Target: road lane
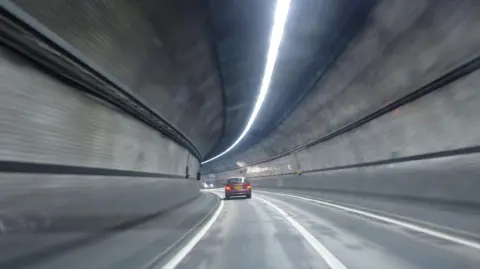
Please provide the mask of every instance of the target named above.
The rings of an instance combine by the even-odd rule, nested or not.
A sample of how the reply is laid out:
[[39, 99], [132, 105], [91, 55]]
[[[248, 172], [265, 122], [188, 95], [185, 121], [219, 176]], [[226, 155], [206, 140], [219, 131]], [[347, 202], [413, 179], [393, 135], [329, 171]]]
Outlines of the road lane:
[[[407, 218], [397, 215], [392, 215], [395, 217], [388, 216], [385, 214], [374, 212], [367, 208], [355, 208], [354, 206], [344, 205], [331, 201], [325, 201], [322, 199], [309, 198], [295, 195], [287, 194], [273, 193], [271, 194], [279, 195], [314, 203], [330, 208], [336, 209], [373, 219], [379, 221], [388, 223], [420, 233], [425, 234], [430, 236], [473, 248], [480, 252], [480, 243], [474, 239], [460, 236], [443, 231], [448, 230], [437, 224], [424, 222], [419, 222], [411, 218]], [[448, 231], [453, 231], [462, 235], [462, 231], [451, 229]], [[263, 192], [266, 194], [270, 192]]]
[[[306, 238], [288, 219], [291, 219], [302, 227], [311, 235], [347, 269], [387, 268], [396, 269], [469, 269], [480, 268], [480, 253], [477, 249], [416, 231], [397, 225], [347, 211], [324, 206], [320, 204], [272, 193], [254, 192], [253, 198], [225, 201], [225, 206], [219, 217], [212, 227], [178, 266], [179, 269], [198, 268], [251, 268], [336, 268], [330, 266]], [[281, 213], [274, 208], [280, 209]]]
[[225, 201], [224, 208], [216, 222], [205, 236], [176, 268], [181, 269], [197, 268], [202, 269], [214, 269], [227, 268], [231, 269], [242, 268], [270, 268], [274, 269], [285, 268], [305, 269], [310, 268], [329, 268], [325, 262], [298, 231], [282, 216], [269, 206], [255, 198], [249, 199], [234, 199]]
[[[470, 238], [480, 241], [480, 210], [476, 207], [466, 205], [464, 206], [457, 204], [438, 201], [437, 202], [425, 200], [410, 200], [399, 197], [395, 197], [368, 195], [364, 195], [349, 193], [344, 193], [298, 189], [273, 188], [271, 189], [264, 189], [269, 192], [282, 193], [308, 198], [316, 199], [341, 205], [346, 205], [350, 207], [375, 213], [376, 212], [383, 216], [390, 216], [397, 219], [403, 219], [408, 222], [428, 227], [448, 233], [457, 235], [461, 237]], [[262, 188], [255, 188], [256, 192], [262, 191]]]
[[256, 195], [268, 200], [284, 210], [307, 229], [350, 269], [365, 268], [434, 268], [439, 269], [480, 268], [480, 253], [477, 249], [434, 237], [430, 235], [410, 230], [400, 226], [359, 215], [346, 211], [323, 206], [320, 204], [271, 193], [266, 194], [257, 192]]

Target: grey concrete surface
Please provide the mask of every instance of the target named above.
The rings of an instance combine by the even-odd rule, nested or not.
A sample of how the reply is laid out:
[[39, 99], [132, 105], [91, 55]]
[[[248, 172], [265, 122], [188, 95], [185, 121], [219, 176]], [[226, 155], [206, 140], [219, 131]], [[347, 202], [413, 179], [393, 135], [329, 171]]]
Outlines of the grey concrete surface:
[[480, 173], [478, 166], [479, 154], [468, 155], [427, 160], [399, 163], [386, 165], [303, 174], [299, 176], [295, 175], [287, 176], [276, 176], [257, 178], [251, 178], [252, 185], [265, 187], [294, 188], [332, 192], [354, 193], [362, 195], [387, 196], [409, 199], [440, 201], [475, 206], [480, 206], [480, 198], [477, 191], [480, 186]]
[[[148, 259], [152, 259], [189, 229], [214, 207], [215, 198], [198, 198], [194, 204], [180, 212], [166, 217], [162, 214], [198, 197], [200, 194], [197, 181], [182, 179], [34, 174], [28, 171], [24, 173], [0, 173], [0, 268], [76, 268], [121, 268], [119, 264], [131, 268], [146, 263]], [[105, 103], [66, 85], [39, 70], [23, 58], [2, 47], [0, 53], [0, 161], [25, 162], [158, 173], [184, 176], [187, 164], [192, 177], [198, 171], [199, 163], [188, 151], [153, 129]], [[100, 252], [102, 257], [91, 258]]]
[[[223, 150], [236, 139], [247, 121], [257, 96], [264, 68], [276, 1], [218, 1], [214, 0], [200, 1], [152, 0], [114, 3], [104, 0], [42, 2], [29, 0], [4, 0], [12, 6], [27, 13], [24, 17], [33, 17], [35, 25], [41, 25], [55, 34], [53, 41], [62, 40], [79, 52], [77, 56], [109, 77], [113, 77], [115, 83], [123, 85], [186, 135], [204, 156], [219, 142], [214, 149], [216, 153]], [[255, 144], [276, 126], [312, 88], [318, 78], [323, 75], [365, 23], [369, 13], [376, 0], [326, 0], [320, 2], [312, 1], [292, 2], [283, 50], [277, 63], [275, 80], [272, 86], [276, 91], [269, 94], [270, 100], [263, 108], [259, 120], [246, 139]]]
[[81, 0], [69, 1], [55, 0], [51, 1], [13, 0], [13, 2], [61, 38], [76, 48], [83, 56], [134, 93], [163, 118], [168, 121], [182, 132], [193, 142], [202, 154], [207, 154], [220, 137], [223, 124], [223, 104], [218, 72], [209, 38], [209, 30], [206, 26], [206, 16], [207, 11], [200, 1], [154, 0], [132, 1], [105, 1]]
[[[221, 171], [227, 168], [235, 168], [237, 161], [248, 163], [263, 160], [312, 141], [362, 117], [430, 82], [458, 65], [478, 56], [480, 45], [480, 6], [478, 1], [472, 0], [451, 1], [445, 0], [429, 0], [409, 2], [397, 0], [393, 1], [379, 1], [362, 33], [357, 36], [329, 71], [293, 113], [267, 137], [258, 144], [241, 153], [225, 157], [204, 167], [204, 171]], [[478, 112], [478, 73], [460, 82], [427, 101], [420, 101], [421, 105], [401, 109], [392, 115], [386, 116], [382, 124], [373, 123], [361, 131], [345, 135], [329, 145], [315, 147], [319, 152], [305, 157], [315, 161], [315, 166], [333, 166], [344, 163], [360, 162], [368, 159], [430, 152], [460, 146], [469, 143], [478, 143], [478, 124], [471, 124]], [[370, 137], [372, 142], [366, 142]]]
[[349, 269], [364, 268], [444, 268], [477, 268], [480, 263], [477, 250], [473, 249], [392, 225], [338, 210], [323, 207], [316, 204], [280, 197], [274, 197], [270, 195], [266, 198], [281, 208], [301, 224], [320, 241]]
[[306, 242], [302, 236], [280, 215], [270, 207], [254, 199], [234, 199], [226, 201], [222, 213], [207, 234], [184, 259], [176, 268], [181, 269], [196, 268], [201, 269], [213, 269], [228, 268], [235, 269], [246, 268], [257, 269], [297, 268], [301, 269], [312, 268], [325, 269], [329, 268], [326, 264]]
[[218, 204], [219, 198], [210, 194], [200, 194], [196, 182], [187, 180], [159, 179], [141, 179], [106, 177], [64, 176], [10, 175], [1, 174], [0, 179], [1, 194], [0, 207], [0, 250], [0, 268], [139, 268], [144, 266], [162, 253], [202, 220]]
[[[447, 233], [474, 240], [480, 241], [480, 208], [465, 207], [460, 205], [437, 203], [431, 201], [411, 200], [393, 197], [371, 196], [362, 194], [348, 193], [341, 193], [322, 191], [300, 189], [268, 188], [256, 187], [256, 191], [266, 191], [270, 193], [278, 193], [295, 195], [308, 198], [331, 202], [360, 210], [364, 210], [386, 216], [427, 227]], [[280, 199], [285, 196], [279, 196]]]
[[58, 164], [163, 173], [177, 175], [185, 175], [186, 162], [190, 162], [190, 174], [194, 176], [198, 168], [198, 161], [186, 150], [157, 131], [129, 116], [81, 92], [62, 83], [40, 71], [19, 56], [4, 48], [0, 48], [0, 160]]
[[[276, 125], [286, 117], [313, 87], [317, 79], [325, 74], [333, 61], [343, 52], [350, 41], [355, 37], [365, 24], [369, 13], [377, 0], [324, 0], [320, 1], [291, 1], [285, 30], [267, 100], [263, 105], [255, 123], [240, 145], [233, 150], [232, 154], [238, 153], [257, 143], [274, 129]], [[259, 1], [255, 0], [234, 1], [208, 0], [213, 31], [219, 59], [219, 65], [223, 79], [226, 104], [226, 118], [225, 133], [220, 144], [212, 154], [225, 150], [241, 133], [249, 118], [259, 91], [265, 65], [276, 1], [272, 0]]]
[[306, 171], [396, 158], [476, 146], [480, 145], [480, 130], [477, 117], [480, 112], [480, 95], [477, 90], [480, 80], [480, 71], [477, 71], [443, 88], [376, 119], [349, 132], [306, 149], [284, 157], [250, 167], [246, 171], [248, 176], [278, 175], [284, 173], [295, 172], [298, 168], [302, 171]]
[[374, 268], [413, 268], [418, 269], [443, 268], [477, 268], [480, 264], [477, 250], [407, 230], [393, 225], [362, 217], [346, 212], [325, 207], [312, 203], [276, 195], [256, 192], [251, 200], [242, 199], [225, 201], [225, 206], [220, 216], [206, 235], [193, 249], [177, 268], [180, 269], [197, 268], [329, 268], [318, 253], [312, 251], [306, 241], [291, 224], [268, 205], [257, 199], [257, 196], [269, 201], [286, 212], [292, 218], [299, 223], [328, 249], [347, 269]]
[[480, 71], [476, 71], [467, 77], [455, 82], [439, 91], [433, 93], [357, 129], [344, 135], [298, 153], [297, 157], [303, 170], [307, 170], [395, 158], [480, 145], [480, 130], [477, 117], [480, 112], [480, 95], [477, 89], [480, 82]]
[[[292, 155], [269, 162], [250, 167], [242, 174], [250, 177], [263, 176], [251, 182], [257, 186], [284, 188], [297, 188], [329, 192], [352, 193], [359, 195], [402, 197], [409, 199], [428, 199], [447, 202], [473, 204], [479, 206], [480, 199], [476, 190], [480, 187], [478, 164], [480, 156], [476, 154], [386, 165], [312, 173], [305, 173], [300, 176], [275, 176], [287, 173], [295, 173], [297, 169], [304, 171], [409, 156], [414, 156], [419, 154], [480, 145], [480, 130], [475, 123], [480, 112], [479, 108], [480, 96], [476, 91], [480, 76], [478, 71], [444, 88], [350, 132]], [[239, 170], [217, 174], [218, 178], [239, 175]]]

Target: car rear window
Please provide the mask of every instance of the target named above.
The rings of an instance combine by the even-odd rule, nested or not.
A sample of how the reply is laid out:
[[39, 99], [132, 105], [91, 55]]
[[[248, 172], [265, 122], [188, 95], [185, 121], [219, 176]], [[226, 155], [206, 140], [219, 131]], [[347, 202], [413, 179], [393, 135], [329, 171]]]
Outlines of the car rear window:
[[242, 184], [247, 182], [245, 178], [230, 178], [228, 181], [229, 184], [241, 183]]

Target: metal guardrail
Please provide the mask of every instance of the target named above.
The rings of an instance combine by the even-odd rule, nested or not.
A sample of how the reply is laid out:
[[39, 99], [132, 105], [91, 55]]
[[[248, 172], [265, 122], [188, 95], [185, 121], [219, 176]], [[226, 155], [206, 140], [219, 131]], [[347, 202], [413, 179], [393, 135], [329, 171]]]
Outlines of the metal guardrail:
[[23, 20], [18, 15], [21, 11], [15, 9], [9, 1], [1, 1], [0, 6], [0, 44], [8, 47], [25, 56], [56, 77], [78, 89], [83, 91], [117, 107], [164, 134], [188, 150], [200, 161], [202, 158], [201, 154], [194, 144], [182, 133], [166, 120], [162, 118], [128, 90], [118, 85], [119, 83], [113, 81], [77, 57], [70, 50], [60, 46], [49, 38], [35, 29]]

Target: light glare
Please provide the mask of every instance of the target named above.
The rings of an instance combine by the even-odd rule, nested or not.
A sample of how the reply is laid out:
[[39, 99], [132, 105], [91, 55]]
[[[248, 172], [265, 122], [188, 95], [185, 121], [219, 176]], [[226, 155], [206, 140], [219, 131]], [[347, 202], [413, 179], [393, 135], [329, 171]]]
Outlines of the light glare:
[[245, 128], [241, 134], [231, 146], [221, 153], [201, 163], [204, 164], [214, 160], [222, 156], [234, 148], [244, 137], [247, 134], [255, 120], [259, 112], [267, 94], [270, 84], [273, 72], [277, 57], [279, 47], [281, 42], [288, 13], [289, 10], [290, 0], [277, 0], [277, 3], [275, 13], [274, 22], [270, 39], [270, 42], [265, 71], [262, 81], [260, 92], [253, 110], [248, 122]]

